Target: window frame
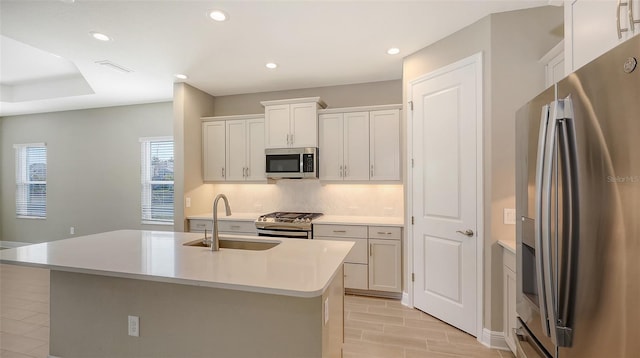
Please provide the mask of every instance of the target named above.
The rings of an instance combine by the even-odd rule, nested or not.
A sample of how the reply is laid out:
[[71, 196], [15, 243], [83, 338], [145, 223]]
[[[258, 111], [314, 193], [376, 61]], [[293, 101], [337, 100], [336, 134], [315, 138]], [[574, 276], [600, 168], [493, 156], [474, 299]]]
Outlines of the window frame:
[[[46, 143], [25, 143], [23, 144], [14, 144], [15, 156], [15, 183], [16, 187], [15, 192], [15, 210], [16, 218], [21, 219], [26, 219], [47, 220], [47, 199], [48, 159], [48, 151]], [[37, 181], [29, 180], [29, 176], [27, 164], [28, 160], [27, 152], [29, 148], [44, 148], [45, 177], [45, 181]], [[29, 195], [29, 191], [30, 185], [44, 185], [45, 190], [44, 197], [44, 203], [42, 211], [42, 215], [37, 215], [39, 211], [29, 208], [32, 200], [28, 199]]]
[[[141, 222], [144, 225], [162, 225], [173, 226], [175, 221], [175, 176], [173, 180], [152, 180], [151, 176], [152, 170], [151, 146], [153, 142], [172, 142], [172, 151], [171, 155], [175, 166], [175, 144], [172, 136], [162, 136], [160, 137], [144, 137], [139, 139], [141, 146], [141, 162], [140, 166], [141, 192], [141, 204], [140, 208]], [[173, 196], [174, 207], [171, 213], [172, 217], [170, 221], [162, 219], [154, 219], [152, 215], [153, 208], [152, 197], [152, 185], [171, 185], [173, 188]]]

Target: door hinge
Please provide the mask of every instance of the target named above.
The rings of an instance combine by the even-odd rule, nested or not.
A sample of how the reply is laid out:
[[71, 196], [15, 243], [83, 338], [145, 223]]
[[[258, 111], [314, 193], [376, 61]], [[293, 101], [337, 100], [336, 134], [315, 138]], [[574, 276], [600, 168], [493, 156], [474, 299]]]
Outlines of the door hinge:
[[414, 217], [413, 215], [411, 218], [411, 223], [413, 226], [415, 222]]
[[408, 102], [410, 110], [413, 111], [413, 101], [410, 101]]
[[412, 272], [411, 277], [412, 282], [415, 282], [415, 273], [413, 273]]

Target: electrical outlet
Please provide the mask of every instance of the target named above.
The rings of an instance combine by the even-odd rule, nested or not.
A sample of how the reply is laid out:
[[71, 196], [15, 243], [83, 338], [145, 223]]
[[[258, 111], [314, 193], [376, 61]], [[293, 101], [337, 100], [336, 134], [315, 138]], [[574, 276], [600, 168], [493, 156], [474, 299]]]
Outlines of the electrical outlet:
[[329, 300], [328, 296], [325, 300], [324, 305], [324, 322], [325, 326], [328, 322], [329, 318]]
[[128, 316], [128, 335], [131, 336], [135, 337], [139, 337], [139, 317], [137, 316]]
[[185, 200], [185, 204], [186, 208], [190, 208], [191, 206], [191, 199], [190, 197], [186, 197]]
[[503, 220], [504, 224], [513, 225], [517, 224], [516, 223], [516, 210], [512, 208], [504, 208], [503, 215]]
[[75, 227], [71, 226], [69, 231], [70, 235], [74, 235], [75, 233]]

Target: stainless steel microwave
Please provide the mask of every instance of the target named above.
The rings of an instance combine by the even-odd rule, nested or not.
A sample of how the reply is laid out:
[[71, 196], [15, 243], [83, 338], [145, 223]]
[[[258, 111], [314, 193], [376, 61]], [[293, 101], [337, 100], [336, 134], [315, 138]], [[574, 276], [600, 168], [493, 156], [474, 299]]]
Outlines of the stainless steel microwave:
[[265, 149], [266, 159], [266, 174], [267, 178], [273, 179], [296, 178], [294, 179], [311, 178], [318, 178], [318, 148], [280, 148], [278, 149]]

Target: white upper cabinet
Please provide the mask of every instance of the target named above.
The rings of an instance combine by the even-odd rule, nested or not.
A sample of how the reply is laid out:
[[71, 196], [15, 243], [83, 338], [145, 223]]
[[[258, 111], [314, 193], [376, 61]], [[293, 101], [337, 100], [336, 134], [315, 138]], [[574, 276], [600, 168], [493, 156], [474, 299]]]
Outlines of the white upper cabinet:
[[312, 97], [287, 100], [267, 101], [260, 102], [265, 108], [265, 148], [310, 147], [318, 147], [318, 132], [317, 109], [326, 107], [326, 104], [318, 97]]
[[225, 122], [203, 122], [203, 167], [204, 181], [225, 181], [225, 176]]
[[265, 172], [264, 131], [264, 120], [261, 116], [249, 115], [247, 116], [232, 116], [207, 118], [208, 122], [203, 122], [203, 147], [204, 181], [266, 181]]
[[400, 180], [400, 123], [399, 106], [393, 105], [360, 107], [323, 110], [319, 117], [319, 135], [320, 139], [319, 148], [320, 172], [318, 177], [322, 180], [360, 181], [395, 181]]
[[623, 1], [611, 0], [602, 0], [598, 1], [588, 0], [565, 1], [565, 74], [569, 74], [631, 37], [640, 33], [640, 0], [627, 0]]
[[369, 180], [369, 112], [360, 112], [338, 113], [323, 114], [319, 115], [320, 155], [320, 180], [354, 180], [358, 181]]
[[376, 180], [389, 181], [400, 180], [400, 118], [399, 109], [370, 111], [370, 139], [369, 143], [370, 147], [370, 180]]

